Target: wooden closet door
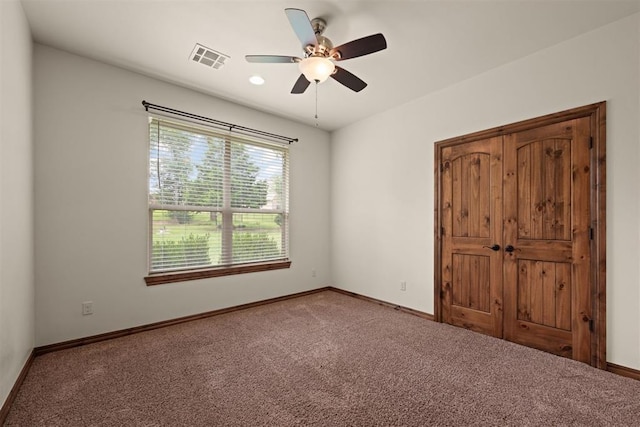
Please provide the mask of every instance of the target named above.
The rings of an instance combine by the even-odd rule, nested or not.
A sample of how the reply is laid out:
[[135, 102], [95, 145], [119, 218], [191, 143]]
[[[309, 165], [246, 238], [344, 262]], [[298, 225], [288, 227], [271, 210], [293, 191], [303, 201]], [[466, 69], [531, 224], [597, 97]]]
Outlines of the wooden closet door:
[[504, 283], [504, 338], [508, 340], [588, 363], [591, 356], [590, 329], [591, 311], [590, 236], [590, 121], [587, 117], [511, 134], [504, 136]]
[[442, 150], [441, 176], [442, 254], [441, 276], [442, 280], [442, 321], [498, 337], [502, 336], [502, 161], [502, 137], [497, 137], [447, 147]]

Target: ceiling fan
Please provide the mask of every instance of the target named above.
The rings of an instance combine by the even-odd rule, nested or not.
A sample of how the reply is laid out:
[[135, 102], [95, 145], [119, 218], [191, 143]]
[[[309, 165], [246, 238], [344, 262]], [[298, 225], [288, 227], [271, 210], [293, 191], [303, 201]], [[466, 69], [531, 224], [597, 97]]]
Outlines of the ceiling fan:
[[266, 55], [246, 55], [245, 59], [249, 62], [256, 63], [298, 63], [301, 74], [291, 90], [291, 94], [303, 94], [311, 82], [321, 83], [330, 77], [356, 92], [362, 91], [368, 84], [348, 71], [334, 64], [334, 62], [359, 57], [385, 49], [387, 45], [384, 36], [379, 33], [348, 42], [337, 47], [333, 47], [332, 41], [322, 35], [326, 26], [326, 22], [320, 18], [309, 20], [307, 13], [302, 9], [288, 8], [284, 10], [294, 31], [301, 42], [304, 53], [304, 58], [292, 56]]

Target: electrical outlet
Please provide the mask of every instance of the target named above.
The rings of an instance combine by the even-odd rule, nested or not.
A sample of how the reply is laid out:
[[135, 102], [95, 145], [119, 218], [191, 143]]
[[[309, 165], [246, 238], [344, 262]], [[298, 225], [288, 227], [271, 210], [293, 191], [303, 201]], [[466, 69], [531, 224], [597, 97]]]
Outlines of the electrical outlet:
[[406, 291], [406, 281], [402, 281], [401, 283], [400, 281], [400, 290], [402, 291]]
[[312, 277], [316, 277], [316, 269], [312, 269], [311, 271], [311, 275]]
[[89, 315], [93, 314], [93, 302], [91, 301], [86, 301], [82, 303], [82, 314], [85, 315]]

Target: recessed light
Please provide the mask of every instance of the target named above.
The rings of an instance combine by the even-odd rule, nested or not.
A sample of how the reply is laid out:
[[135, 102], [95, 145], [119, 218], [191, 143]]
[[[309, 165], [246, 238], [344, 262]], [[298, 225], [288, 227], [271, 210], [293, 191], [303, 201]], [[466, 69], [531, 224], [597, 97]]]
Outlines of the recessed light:
[[262, 77], [257, 75], [254, 75], [249, 78], [249, 80], [250, 82], [255, 85], [261, 85], [265, 83], [265, 81]]

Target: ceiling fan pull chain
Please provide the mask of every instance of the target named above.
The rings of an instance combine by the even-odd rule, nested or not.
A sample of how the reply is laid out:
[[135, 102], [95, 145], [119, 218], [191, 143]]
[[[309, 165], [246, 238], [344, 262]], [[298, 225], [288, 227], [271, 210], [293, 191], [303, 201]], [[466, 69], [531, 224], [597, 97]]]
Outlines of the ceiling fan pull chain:
[[318, 83], [319, 83], [316, 79], [315, 84], [315, 111], [316, 127], [319, 127], [318, 118]]

